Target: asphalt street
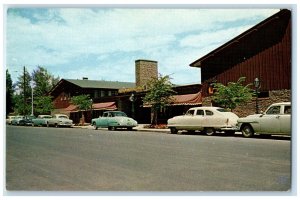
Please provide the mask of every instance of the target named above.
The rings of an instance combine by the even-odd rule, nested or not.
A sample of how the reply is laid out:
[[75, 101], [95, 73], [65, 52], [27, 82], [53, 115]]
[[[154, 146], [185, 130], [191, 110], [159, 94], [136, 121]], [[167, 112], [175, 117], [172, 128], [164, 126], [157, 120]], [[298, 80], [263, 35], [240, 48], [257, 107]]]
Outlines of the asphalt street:
[[11, 191], [144, 191], [150, 192], [157, 191], [266, 191], [289, 191], [291, 187], [291, 140], [285, 140], [257, 138], [246, 138], [235, 136], [228, 137], [223, 136], [187, 135], [177, 135], [155, 132], [123, 131], [113, 131], [67, 128], [26, 127], [8, 126], [6, 130], [6, 190]]

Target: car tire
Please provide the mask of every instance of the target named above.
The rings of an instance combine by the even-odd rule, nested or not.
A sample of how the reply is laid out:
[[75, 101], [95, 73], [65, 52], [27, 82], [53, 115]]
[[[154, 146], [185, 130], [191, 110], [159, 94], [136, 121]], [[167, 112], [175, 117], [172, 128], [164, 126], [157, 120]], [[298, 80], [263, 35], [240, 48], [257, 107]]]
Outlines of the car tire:
[[109, 125], [108, 130], [113, 131], [117, 130], [116, 129], [116, 127], [112, 126], [110, 126]]
[[97, 130], [98, 128], [95, 122], [94, 121], [93, 126], [94, 130]]
[[207, 129], [206, 127], [204, 131], [206, 135], [211, 136], [215, 134], [215, 132], [214, 128], [208, 127]]
[[174, 127], [172, 127], [170, 128], [171, 134], [177, 134], [178, 132], [178, 130]]
[[241, 131], [244, 137], [248, 138], [253, 137], [254, 133], [254, 131], [251, 125], [247, 124], [243, 126], [242, 125]]

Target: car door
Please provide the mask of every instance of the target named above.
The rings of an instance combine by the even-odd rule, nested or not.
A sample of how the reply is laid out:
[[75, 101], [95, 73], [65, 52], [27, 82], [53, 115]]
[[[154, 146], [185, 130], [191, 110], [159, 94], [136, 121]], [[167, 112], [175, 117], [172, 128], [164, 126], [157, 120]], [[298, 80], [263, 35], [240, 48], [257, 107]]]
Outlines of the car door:
[[260, 131], [256, 131], [258, 132], [267, 133], [280, 133], [280, 116], [281, 118], [280, 112], [281, 106], [279, 105], [274, 105], [276, 106], [271, 106], [266, 112], [265, 114], [261, 115], [258, 119], [260, 126]]
[[110, 113], [104, 113], [102, 117], [100, 118], [99, 119], [99, 126], [102, 127], [108, 127], [108, 122]]
[[282, 113], [284, 113], [280, 116], [279, 121], [280, 119], [280, 131], [281, 133], [285, 133], [290, 134], [291, 130], [291, 106], [289, 105], [284, 105], [286, 106], [282, 106]]
[[191, 115], [189, 119], [190, 125], [191, 128], [199, 130], [202, 130], [203, 126], [204, 116], [204, 110], [202, 109], [198, 109], [194, 111], [193, 115]]

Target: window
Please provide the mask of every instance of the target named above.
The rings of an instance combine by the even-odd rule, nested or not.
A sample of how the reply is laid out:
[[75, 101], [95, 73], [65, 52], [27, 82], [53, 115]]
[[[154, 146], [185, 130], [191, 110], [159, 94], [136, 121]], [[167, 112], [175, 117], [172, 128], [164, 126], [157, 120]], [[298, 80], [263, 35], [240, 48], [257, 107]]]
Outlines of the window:
[[194, 111], [196, 110], [188, 110], [186, 114], [187, 115], [194, 115]]
[[284, 110], [284, 114], [291, 114], [291, 106], [285, 106]]
[[108, 96], [112, 96], [112, 91], [108, 91]]
[[196, 116], [197, 115], [205, 116], [204, 115], [204, 111], [202, 110], [197, 110]]
[[266, 113], [266, 114], [270, 115], [275, 114], [280, 114], [280, 106], [274, 106], [270, 108], [269, 108]]
[[213, 112], [208, 110], [205, 111], [207, 116], [212, 116], [213, 114]]

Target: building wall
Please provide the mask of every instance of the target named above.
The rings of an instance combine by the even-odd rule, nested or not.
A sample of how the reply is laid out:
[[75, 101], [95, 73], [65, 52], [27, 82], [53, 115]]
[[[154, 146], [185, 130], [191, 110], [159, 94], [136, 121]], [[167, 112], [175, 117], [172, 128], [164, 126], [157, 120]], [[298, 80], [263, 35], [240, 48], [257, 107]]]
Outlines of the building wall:
[[143, 60], [136, 60], [135, 62], [135, 66], [136, 86], [139, 87], [144, 87], [147, 83], [147, 82], [153, 78], [158, 78], [158, 72], [157, 61]]
[[[291, 100], [291, 91], [289, 90], [271, 90], [273, 91], [269, 91], [269, 97], [267, 98], [258, 98], [258, 101], [259, 111], [265, 111], [268, 107], [269, 106], [274, 103], [286, 102], [290, 102]], [[240, 117], [243, 117], [247, 116], [251, 114], [255, 114], [256, 110], [256, 98], [253, 98], [252, 100], [248, 102], [244, 105], [239, 106], [235, 109], [232, 111]], [[208, 96], [204, 98], [203, 99], [202, 105], [205, 106], [213, 106], [211, 102], [212, 98], [211, 96]]]
[[[266, 91], [286, 89], [291, 89], [291, 26], [290, 21], [286, 27], [283, 37], [278, 43], [264, 50], [249, 58], [247, 58], [243, 61], [233, 66], [222, 73], [210, 78], [206, 79], [205, 80], [204, 76], [206, 72], [203, 70], [211, 70], [210, 68], [202, 69], [203, 74], [203, 96], [207, 96], [208, 85], [214, 81], [225, 84], [230, 81], [236, 82], [240, 76], [246, 77], [246, 84], [252, 83], [257, 76], [261, 81], [261, 91]], [[247, 51], [247, 46], [245, 46], [241, 51]], [[268, 38], [259, 38], [262, 42]], [[235, 59], [234, 57], [226, 58], [227, 59]]]

